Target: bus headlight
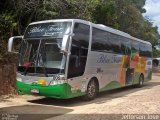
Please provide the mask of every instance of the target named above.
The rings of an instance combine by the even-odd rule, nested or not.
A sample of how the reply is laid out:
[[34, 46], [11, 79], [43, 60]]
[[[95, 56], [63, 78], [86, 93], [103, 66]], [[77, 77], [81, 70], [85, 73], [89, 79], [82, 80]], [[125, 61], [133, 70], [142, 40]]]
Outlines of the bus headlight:
[[64, 80], [52, 80], [49, 85], [54, 85], [61, 84], [65, 83]]
[[17, 76], [17, 81], [18, 81], [22, 82], [22, 78], [18, 77]]
[[65, 79], [64, 75], [54, 75], [53, 78], [53, 80], [51, 81], [49, 85], [54, 85], [61, 84], [65, 83]]

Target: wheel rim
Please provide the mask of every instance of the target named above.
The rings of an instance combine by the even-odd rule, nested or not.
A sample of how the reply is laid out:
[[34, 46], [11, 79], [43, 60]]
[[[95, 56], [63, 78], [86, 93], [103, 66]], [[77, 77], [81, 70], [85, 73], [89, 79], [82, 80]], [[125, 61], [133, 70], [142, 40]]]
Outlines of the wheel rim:
[[95, 96], [96, 90], [96, 86], [94, 81], [93, 81], [89, 84], [88, 89], [88, 96], [91, 98]]

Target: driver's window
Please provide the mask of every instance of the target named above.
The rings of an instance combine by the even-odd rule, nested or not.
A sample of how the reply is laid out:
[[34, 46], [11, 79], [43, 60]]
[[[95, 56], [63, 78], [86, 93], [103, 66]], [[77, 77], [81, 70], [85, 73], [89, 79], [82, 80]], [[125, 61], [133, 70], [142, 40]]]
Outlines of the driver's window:
[[74, 28], [74, 35], [72, 39], [71, 52], [70, 60], [69, 63], [68, 74], [68, 78], [76, 77], [78, 76], [82, 76], [84, 73], [85, 68], [86, 64], [87, 57], [88, 53], [89, 37], [90, 29], [89, 25], [84, 24], [80, 23], [75, 23]]

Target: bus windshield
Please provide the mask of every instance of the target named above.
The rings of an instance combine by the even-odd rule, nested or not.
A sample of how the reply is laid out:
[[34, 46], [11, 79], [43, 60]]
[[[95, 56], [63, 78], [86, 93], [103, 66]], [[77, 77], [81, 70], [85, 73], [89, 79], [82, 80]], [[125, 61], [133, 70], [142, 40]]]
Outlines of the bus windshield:
[[66, 23], [62, 22], [64, 23], [52, 23], [52, 28], [50, 27], [51, 23], [41, 24], [37, 24], [29, 26], [24, 36], [24, 39], [21, 44], [20, 54], [19, 56], [18, 71], [26, 75], [27, 74], [31, 75], [40, 74], [38, 73], [43, 74], [46, 76], [48, 76], [48, 74], [53, 74], [64, 73], [66, 57], [63, 52], [62, 54], [61, 52], [61, 48], [63, 37], [65, 34], [69, 34], [71, 26], [71, 23]]

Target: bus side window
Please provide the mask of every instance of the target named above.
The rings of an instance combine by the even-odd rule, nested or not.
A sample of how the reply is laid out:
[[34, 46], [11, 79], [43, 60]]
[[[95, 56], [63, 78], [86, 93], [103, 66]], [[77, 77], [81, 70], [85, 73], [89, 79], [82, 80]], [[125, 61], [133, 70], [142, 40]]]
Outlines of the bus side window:
[[109, 36], [108, 32], [107, 32], [103, 30], [98, 29], [93, 27], [92, 38], [92, 45], [91, 50], [93, 51], [106, 52], [111, 51], [110, 43], [109, 42], [109, 38], [108, 40]]
[[109, 41], [111, 44], [112, 52], [114, 53], [116, 53], [120, 54], [121, 52], [121, 48], [119, 36], [115, 34], [111, 33], [110, 33], [109, 37]]
[[148, 57], [152, 58], [152, 46], [150, 45], [148, 45], [147, 49], [148, 47], [147, 51], [148, 49], [147, 53], [148, 52], [147, 56], [148, 54]]
[[152, 55], [152, 46], [147, 44], [141, 43], [140, 44], [140, 56], [146, 57], [150, 57], [151, 59]]
[[132, 53], [140, 52], [139, 51], [139, 42], [135, 41], [132, 41], [131, 48], [132, 46]]
[[144, 58], [145, 54], [145, 45], [142, 43], [140, 43], [140, 56], [143, 56]]
[[121, 50], [123, 55], [130, 55], [131, 53], [131, 44], [129, 39], [124, 37], [120, 37], [121, 43]]

